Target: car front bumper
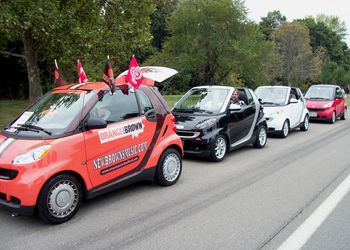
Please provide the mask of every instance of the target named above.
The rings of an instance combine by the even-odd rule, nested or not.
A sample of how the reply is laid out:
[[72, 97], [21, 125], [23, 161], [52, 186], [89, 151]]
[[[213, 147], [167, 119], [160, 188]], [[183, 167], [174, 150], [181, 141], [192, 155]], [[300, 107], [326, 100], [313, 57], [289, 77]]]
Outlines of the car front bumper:
[[268, 133], [276, 133], [282, 131], [283, 127], [283, 122], [284, 124], [285, 119], [280, 119], [276, 118], [266, 117], [267, 124], [268, 128]]
[[213, 149], [213, 145], [217, 134], [216, 133], [212, 133], [203, 135], [202, 133], [189, 131], [184, 131], [178, 130], [177, 132], [180, 137], [182, 141], [185, 155], [193, 155], [203, 157], [209, 157]]
[[332, 108], [327, 108], [329, 109], [320, 110], [316, 110], [310, 109], [309, 111], [310, 115], [310, 119], [325, 119], [329, 120], [333, 117], [332, 116], [334, 109]]

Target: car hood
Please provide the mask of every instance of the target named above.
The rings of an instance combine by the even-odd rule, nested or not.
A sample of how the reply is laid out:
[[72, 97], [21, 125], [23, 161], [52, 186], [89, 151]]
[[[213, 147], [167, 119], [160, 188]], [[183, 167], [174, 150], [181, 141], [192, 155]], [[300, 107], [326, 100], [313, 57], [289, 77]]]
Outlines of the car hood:
[[330, 100], [325, 101], [313, 100], [306, 100], [306, 101], [307, 108], [316, 109], [320, 109], [324, 107], [322, 106], [330, 102], [334, 102], [332, 101], [328, 101]]
[[197, 129], [194, 127], [198, 124], [203, 123], [203, 122], [212, 118], [216, 118], [218, 116], [213, 116], [188, 114], [183, 114], [176, 113], [172, 114], [175, 116], [175, 123], [178, 130], [193, 130]]
[[37, 147], [45, 145], [50, 144], [51, 140], [27, 140], [8, 138], [2, 135], [0, 135], [0, 167], [2, 166], [6, 168], [12, 168], [12, 162], [15, 158], [17, 156], [21, 154], [23, 154]]

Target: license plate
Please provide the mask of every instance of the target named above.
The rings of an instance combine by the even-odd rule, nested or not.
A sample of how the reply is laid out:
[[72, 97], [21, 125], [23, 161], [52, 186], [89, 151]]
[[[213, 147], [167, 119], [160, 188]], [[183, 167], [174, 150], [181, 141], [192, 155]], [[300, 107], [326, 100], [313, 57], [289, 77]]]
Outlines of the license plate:
[[317, 117], [317, 113], [315, 112], [310, 112], [310, 117]]

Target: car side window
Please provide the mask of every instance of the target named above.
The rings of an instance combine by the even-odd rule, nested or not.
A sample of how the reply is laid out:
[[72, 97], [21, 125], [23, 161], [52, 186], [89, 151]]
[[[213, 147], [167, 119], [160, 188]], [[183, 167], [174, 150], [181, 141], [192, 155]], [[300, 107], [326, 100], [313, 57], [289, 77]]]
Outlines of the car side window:
[[141, 90], [138, 90], [137, 93], [139, 102], [140, 102], [141, 109], [143, 112], [144, 113], [151, 109], [153, 109], [153, 106], [147, 95]]
[[254, 100], [250, 92], [248, 91], [246, 91], [247, 101], [247, 105], [249, 105], [253, 103], [254, 101]]
[[104, 119], [108, 123], [112, 123], [139, 116], [140, 114], [136, 98], [135, 93], [131, 92], [127, 93], [124, 93], [120, 90], [116, 90], [113, 95], [106, 93], [93, 107], [90, 112], [90, 116], [99, 118]]
[[296, 89], [292, 88], [291, 87], [290, 94], [290, 99], [293, 98], [298, 100], [299, 99]]
[[336, 88], [336, 98], [341, 98], [343, 93], [342, 92], [340, 88]]

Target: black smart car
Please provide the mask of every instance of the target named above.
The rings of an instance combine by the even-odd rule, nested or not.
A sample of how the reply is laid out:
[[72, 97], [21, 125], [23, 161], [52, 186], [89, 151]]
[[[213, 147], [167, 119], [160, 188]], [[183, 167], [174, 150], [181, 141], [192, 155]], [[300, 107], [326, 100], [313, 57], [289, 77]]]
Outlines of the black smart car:
[[181, 137], [184, 146], [185, 154], [189, 154], [207, 157], [214, 161], [220, 161], [224, 159], [227, 151], [235, 149], [251, 143], [257, 148], [261, 148], [265, 146], [267, 139], [267, 124], [264, 117], [263, 108], [255, 94], [251, 89], [245, 88], [238, 88], [240, 104], [233, 104], [231, 97], [236, 88], [222, 86], [201, 86], [190, 89], [175, 105], [172, 110], [176, 120], [177, 134]]

